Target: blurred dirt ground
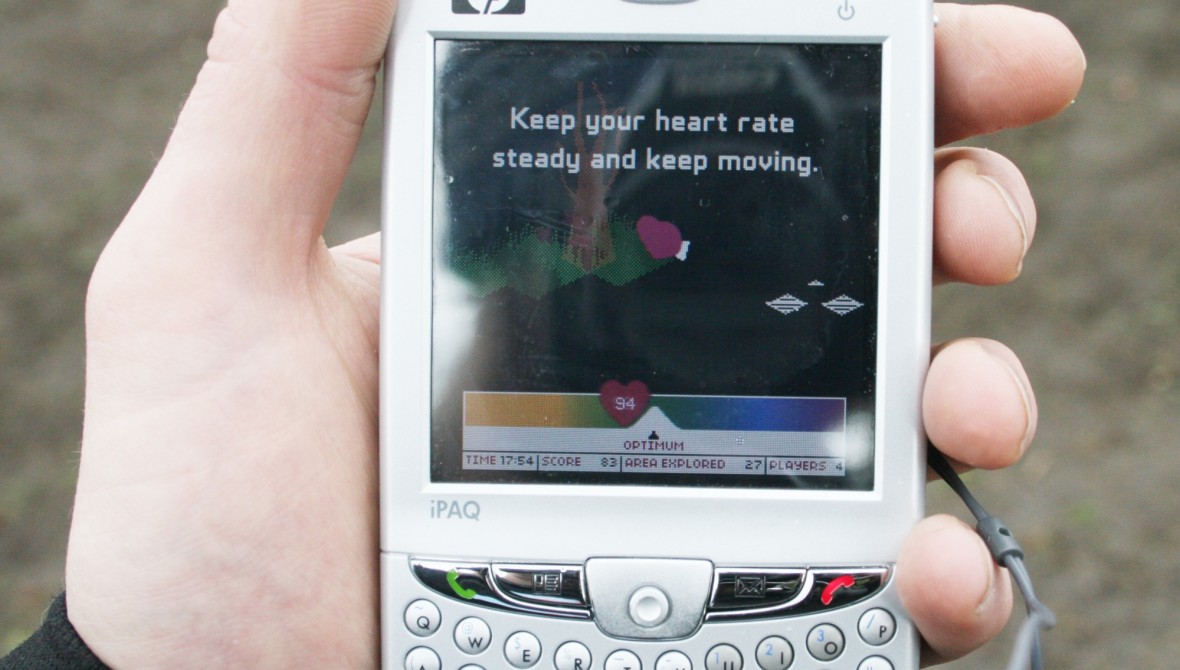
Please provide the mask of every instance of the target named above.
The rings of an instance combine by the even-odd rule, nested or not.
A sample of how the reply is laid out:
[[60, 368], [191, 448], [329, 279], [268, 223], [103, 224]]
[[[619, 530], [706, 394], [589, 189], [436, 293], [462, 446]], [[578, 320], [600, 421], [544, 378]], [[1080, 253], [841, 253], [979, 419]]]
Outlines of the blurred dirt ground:
[[[1174, 0], [1036, 2], [1028, 5], [1056, 14], [1074, 30], [1088, 53], [1087, 82], [1075, 106], [1051, 122], [974, 141], [1006, 154], [1025, 170], [1038, 202], [1040, 225], [1021, 280], [1004, 288], [942, 287], [936, 293], [935, 339], [981, 334], [1006, 342], [1022, 357], [1036, 388], [1040, 407], [1040, 434], [1024, 463], [1006, 473], [973, 473], [967, 478], [980, 497], [1013, 526], [1025, 545], [1041, 595], [1058, 612], [1062, 624], [1046, 638], [1049, 668], [1172, 668], [1180, 656], [1175, 604], [1180, 598], [1180, 379], [1180, 5]], [[36, 629], [43, 609], [59, 590], [81, 425], [84, 293], [91, 265], [153, 166], [199, 65], [220, 2], [152, 3], [111, 0], [0, 0], [0, 656]], [[372, 122], [330, 230], [334, 241], [377, 228], [380, 130]], [[950, 668], [961, 670], [1003, 667], [1013, 625], [1005, 637]], [[962, 515], [958, 504], [938, 485], [930, 485], [930, 507]]]

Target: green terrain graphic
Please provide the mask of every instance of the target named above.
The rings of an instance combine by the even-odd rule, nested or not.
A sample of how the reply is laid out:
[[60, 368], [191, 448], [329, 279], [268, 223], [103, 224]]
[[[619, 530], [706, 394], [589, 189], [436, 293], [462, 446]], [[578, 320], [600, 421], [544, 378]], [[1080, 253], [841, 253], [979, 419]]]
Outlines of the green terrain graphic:
[[450, 245], [446, 251], [452, 271], [467, 282], [475, 296], [482, 297], [502, 288], [509, 287], [525, 295], [537, 298], [587, 275], [594, 275], [616, 286], [622, 286], [659, 268], [673, 260], [669, 258], [654, 259], [640, 238], [634, 223], [611, 213], [608, 217], [609, 245], [603, 254], [610, 260], [589, 269], [570, 254], [570, 233], [545, 231], [545, 235], [533, 229], [521, 229], [511, 232], [505, 244], [492, 250], [460, 250]]

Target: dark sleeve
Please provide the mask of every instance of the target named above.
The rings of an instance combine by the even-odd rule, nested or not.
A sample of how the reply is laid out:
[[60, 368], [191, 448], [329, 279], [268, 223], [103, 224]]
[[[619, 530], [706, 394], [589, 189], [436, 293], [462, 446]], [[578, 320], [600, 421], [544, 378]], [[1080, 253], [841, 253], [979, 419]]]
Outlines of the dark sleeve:
[[111, 670], [95, 656], [81, 639], [68, 619], [64, 592], [54, 600], [47, 613], [40, 629], [10, 654], [0, 660], [0, 670]]

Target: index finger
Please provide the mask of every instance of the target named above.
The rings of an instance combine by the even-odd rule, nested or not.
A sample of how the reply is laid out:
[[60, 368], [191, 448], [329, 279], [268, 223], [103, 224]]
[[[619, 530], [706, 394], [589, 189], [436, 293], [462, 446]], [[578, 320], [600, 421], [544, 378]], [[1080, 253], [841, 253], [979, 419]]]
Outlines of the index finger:
[[1082, 49], [1068, 28], [1051, 16], [1010, 6], [935, 4], [935, 12], [940, 21], [935, 32], [935, 66], [936, 144], [941, 145], [971, 136], [1027, 125], [1055, 115], [1071, 103], [1079, 91], [1086, 65]]

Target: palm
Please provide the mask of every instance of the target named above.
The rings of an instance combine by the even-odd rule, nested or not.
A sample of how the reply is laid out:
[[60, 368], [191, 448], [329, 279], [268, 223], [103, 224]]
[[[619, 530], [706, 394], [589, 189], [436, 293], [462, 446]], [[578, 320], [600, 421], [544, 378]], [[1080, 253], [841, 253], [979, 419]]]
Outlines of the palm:
[[[187, 649], [224, 649], [240, 662], [291, 651], [291, 639], [306, 646], [304, 658], [371, 660], [376, 586], [376, 364], [377, 265], [348, 255], [334, 260], [324, 251], [311, 271], [278, 275], [252, 271], [248, 282], [209, 278], [191, 300], [175, 300], [168, 269], [119, 257], [132, 247], [144, 258], [137, 241], [120, 237], [108, 248], [93, 282], [89, 308], [89, 398], [86, 431], [87, 452], [81, 473], [69, 568], [72, 603], [139, 601], [126, 611], [150, 612], [149, 618], [123, 622], [146, 637], [163, 659]], [[245, 638], [223, 622], [248, 619], [262, 625]], [[112, 546], [102, 540], [122, 528], [137, 528], [131, 539]], [[106, 573], [103, 580], [86, 580], [92, 570]], [[132, 442], [118, 439], [128, 431], [140, 436]]]

